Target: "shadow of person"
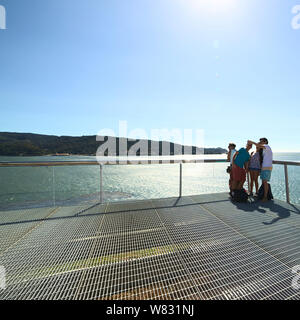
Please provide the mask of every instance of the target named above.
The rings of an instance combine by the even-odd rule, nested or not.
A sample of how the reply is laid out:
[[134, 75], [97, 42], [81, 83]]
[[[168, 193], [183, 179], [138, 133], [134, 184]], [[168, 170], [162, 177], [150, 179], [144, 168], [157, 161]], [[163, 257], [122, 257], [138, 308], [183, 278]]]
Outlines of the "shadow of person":
[[293, 212], [297, 214], [300, 214], [300, 212], [299, 208], [292, 204], [289, 205], [293, 208]]
[[262, 213], [266, 213], [266, 210], [260, 208], [260, 203], [252, 199], [251, 199], [247, 201], [249, 202], [244, 203], [236, 202], [235, 202], [231, 200], [231, 202], [238, 208], [236, 209], [242, 210], [248, 212], [252, 212], [256, 211]]
[[268, 209], [269, 211], [274, 213], [277, 214], [277, 217], [273, 219], [269, 222], [263, 222], [263, 224], [268, 225], [274, 224], [280, 220], [289, 218], [291, 214], [289, 209], [286, 208], [280, 205], [273, 201], [268, 201], [270, 202], [263, 202], [265, 203], [260, 202], [260, 206], [261, 206]]
[[[254, 200], [252, 199], [245, 203], [231, 202], [238, 208], [236, 209], [242, 210], [248, 212], [252, 212], [256, 211], [262, 213], [266, 213], [268, 210], [270, 213], [274, 213], [278, 216], [274, 218], [269, 222], [263, 222], [264, 225], [270, 225], [275, 223], [281, 220], [289, 218], [291, 214], [291, 211], [296, 212], [294, 210], [290, 210], [284, 206], [280, 205], [274, 201], [262, 202], [258, 200]], [[298, 208], [294, 206], [291, 206], [297, 211], [296, 213], [300, 214], [300, 212]]]

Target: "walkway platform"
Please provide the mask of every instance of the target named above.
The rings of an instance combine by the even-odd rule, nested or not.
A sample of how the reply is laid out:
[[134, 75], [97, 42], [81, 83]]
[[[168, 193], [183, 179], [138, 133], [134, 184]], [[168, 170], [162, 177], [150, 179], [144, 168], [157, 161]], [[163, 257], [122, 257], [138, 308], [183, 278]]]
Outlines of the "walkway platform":
[[0, 265], [6, 268], [6, 289], [0, 289], [0, 299], [112, 299], [116, 300], [163, 299], [185, 300], [206, 299], [300, 299], [300, 290], [293, 289], [292, 280], [296, 277], [291, 268], [300, 264], [300, 207], [277, 201], [266, 203], [233, 204], [226, 193], [174, 198], [116, 203], [110, 203], [102, 205], [31, 209], [19, 211], [0, 211]]

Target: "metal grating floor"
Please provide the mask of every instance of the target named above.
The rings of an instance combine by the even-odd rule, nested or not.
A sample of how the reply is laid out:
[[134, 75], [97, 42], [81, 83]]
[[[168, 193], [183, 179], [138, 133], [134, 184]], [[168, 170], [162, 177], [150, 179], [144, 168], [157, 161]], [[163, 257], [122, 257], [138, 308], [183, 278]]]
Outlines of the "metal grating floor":
[[5, 290], [0, 289], [0, 299], [111, 299], [118, 300], [173, 299], [300, 299], [300, 291], [292, 288], [292, 279], [296, 276], [292, 272], [293, 267], [300, 264], [300, 208], [278, 201], [264, 205], [255, 203], [235, 205], [229, 201], [227, 193], [207, 195], [131, 202], [111, 203], [92, 207], [82, 206], [34, 209], [29, 210], [0, 212], [0, 264], [6, 268], [7, 286]]

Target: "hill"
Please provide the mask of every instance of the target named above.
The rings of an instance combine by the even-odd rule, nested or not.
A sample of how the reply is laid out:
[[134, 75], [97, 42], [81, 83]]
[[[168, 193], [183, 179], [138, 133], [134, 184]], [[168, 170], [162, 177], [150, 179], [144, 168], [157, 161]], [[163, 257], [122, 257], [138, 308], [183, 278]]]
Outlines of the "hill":
[[[111, 140], [111, 137], [104, 137], [103, 141], [96, 141], [96, 136], [83, 136], [79, 137], [65, 136], [57, 136], [26, 133], [20, 133], [0, 132], [0, 156], [36, 156], [62, 154], [89, 155], [95, 155], [98, 148], [102, 144]], [[148, 155], [151, 155], [151, 140], [134, 140], [128, 139], [127, 145], [127, 151], [135, 144], [142, 141], [148, 145]], [[204, 148], [204, 154], [222, 154], [228, 151], [226, 149], [218, 148]], [[178, 144], [170, 143], [170, 147], [171, 155], [180, 154], [183, 146]], [[119, 155], [119, 143], [123, 142], [127, 139], [123, 138], [115, 138], [117, 147], [115, 155]], [[190, 154], [196, 154], [196, 152], [203, 152], [203, 149], [192, 147]], [[160, 141], [159, 144], [159, 151], [158, 155], [162, 154], [163, 145], [169, 143]], [[138, 151], [136, 155], [147, 155]]]

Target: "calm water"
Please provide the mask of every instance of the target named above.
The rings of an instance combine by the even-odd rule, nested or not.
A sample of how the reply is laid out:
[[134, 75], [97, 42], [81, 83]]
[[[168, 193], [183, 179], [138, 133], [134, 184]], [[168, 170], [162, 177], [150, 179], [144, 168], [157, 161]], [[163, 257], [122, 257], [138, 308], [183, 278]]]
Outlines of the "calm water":
[[[4, 168], [0, 168], [0, 210], [24, 207], [62, 205], [76, 205], [80, 203], [93, 203], [98, 201], [100, 188], [99, 179], [99, 166], [74, 166], [71, 167]], [[104, 198], [111, 201], [131, 199], [145, 199], [177, 196], [179, 191], [179, 164], [164, 164], [162, 165], [135, 165], [105, 166], [103, 174]], [[188, 195], [223, 192], [228, 190], [228, 175], [225, 171], [227, 163], [218, 164], [183, 164], [183, 195]], [[273, 193], [276, 198], [285, 200], [284, 166], [275, 165], [271, 181]], [[289, 172], [291, 199], [292, 203], [300, 203], [300, 167], [289, 167]], [[94, 160], [94, 157], [73, 157], [0, 157], [0, 161], [37, 161], [70, 160]], [[277, 160], [300, 161], [300, 153], [276, 153], [274, 157]], [[216, 159], [226, 157], [213, 155], [204, 157]]]

